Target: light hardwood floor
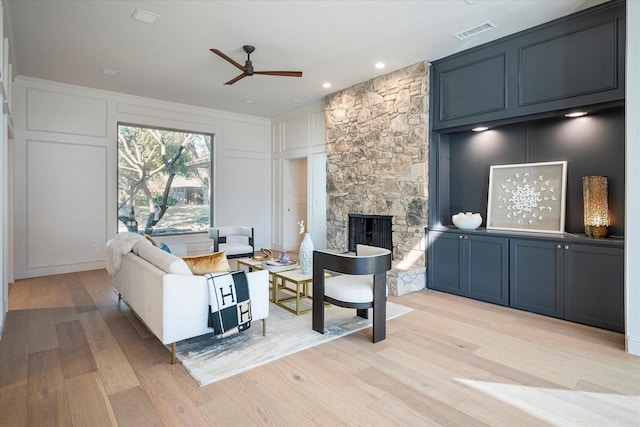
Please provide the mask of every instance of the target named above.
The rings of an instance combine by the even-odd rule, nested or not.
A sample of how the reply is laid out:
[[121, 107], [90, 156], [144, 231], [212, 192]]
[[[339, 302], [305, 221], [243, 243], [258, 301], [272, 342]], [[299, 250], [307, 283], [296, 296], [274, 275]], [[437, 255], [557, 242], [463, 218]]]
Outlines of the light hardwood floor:
[[0, 426], [111, 426], [199, 426], [270, 425], [274, 426], [337, 425], [388, 426], [396, 425], [511, 426], [609, 426], [640, 425], [640, 358], [624, 353], [622, 335], [585, 326], [427, 290], [389, 299], [413, 308], [412, 312], [387, 322], [387, 339], [374, 345], [370, 342], [370, 329], [298, 353], [200, 389], [180, 364], [169, 365], [169, 351], [143, 326], [124, 303], [118, 303], [111, 281], [104, 269], [20, 281], [10, 287], [10, 305], [0, 346]]

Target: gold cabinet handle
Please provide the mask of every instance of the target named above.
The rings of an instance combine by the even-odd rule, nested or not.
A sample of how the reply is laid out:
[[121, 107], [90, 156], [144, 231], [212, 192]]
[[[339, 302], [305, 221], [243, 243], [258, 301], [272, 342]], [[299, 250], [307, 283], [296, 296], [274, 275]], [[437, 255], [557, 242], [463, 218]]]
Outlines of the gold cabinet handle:
[[463, 236], [461, 235], [458, 236], [459, 239], [463, 239]]
[[556, 244], [556, 249], [561, 249], [562, 247], [562, 245], [558, 244]]
[[569, 250], [570, 249], [569, 245], [565, 245], [564, 248], [565, 250]]
[[470, 237], [465, 235], [464, 238], [466, 240]]

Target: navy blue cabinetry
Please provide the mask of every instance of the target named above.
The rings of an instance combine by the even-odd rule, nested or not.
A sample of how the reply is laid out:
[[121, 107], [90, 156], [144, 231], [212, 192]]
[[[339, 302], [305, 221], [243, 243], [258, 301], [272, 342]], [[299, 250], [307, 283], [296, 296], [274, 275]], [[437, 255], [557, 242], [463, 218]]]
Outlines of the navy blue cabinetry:
[[526, 239], [510, 238], [510, 306], [512, 307], [620, 332], [624, 332], [624, 251], [619, 240], [606, 240], [598, 241], [587, 239], [583, 242], [564, 239]]
[[537, 313], [562, 318], [563, 316], [563, 250], [561, 244], [543, 240], [510, 239], [510, 306]]
[[607, 3], [433, 62], [433, 88], [434, 98], [433, 129], [452, 131], [469, 125], [499, 121], [514, 121], [519, 117], [565, 110], [586, 105], [609, 103], [624, 100], [625, 52], [625, 2], [612, 1]]
[[[438, 290], [620, 332], [624, 331], [624, 301], [625, 147], [625, 75], [626, 1], [613, 0], [594, 7], [507, 37], [434, 61], [431, 70], [431, 135], [429, 143], [429, 217], [427, 255], [427, 288]], [[490, 166], [496, 165], [567, 160], [565, 235], [480, 229], [469, 231], [454, 229], [450, 216], [459, 212], [479, 212], [486, 220]], [[610, 239], [589, 239], [584, 236], [582, 176], [604, 175], [609, 177], [609, 209], [612, 219]], [[586, 111], [588, 116], [575, 119], [565, 118], [565, 112]], [[472, 132], [471, 127], [487, 125], [489, 132]]]
[[435, 289], [484, 301], [502, 305], [508, 305], [508, 238], [490, 236], [468, 233], [458, 230], [458, 232], [451, 232], [433, 231], [429, 232], [429, 246], [428, 250], [429, 270], [429, 288]]
[[564, 318], [573, 321], [624, 333], [624, 248], [576, 244], [570, 244], [568, 249], [564, 250]]
[[428, 288], [532, 312], [624, 333], [624, 255], [623, 240], [618, 238], [592, 239], [577, 235], [546, 235], [536, 236], [513, 233], [494, 232], [483, 229], [472, 231], [458, 230], [454, 228], [443, 228], [428, 231], [427, 259], [428, 267]]

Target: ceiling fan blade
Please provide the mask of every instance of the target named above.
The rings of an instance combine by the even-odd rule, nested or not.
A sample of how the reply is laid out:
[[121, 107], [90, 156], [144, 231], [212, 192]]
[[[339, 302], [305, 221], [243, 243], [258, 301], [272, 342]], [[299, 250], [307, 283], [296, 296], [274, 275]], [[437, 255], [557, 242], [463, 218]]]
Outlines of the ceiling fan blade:
[[298, 77], [302, 77], [303, 72], [297, 71], [254, 71], [254, 73], [252, 74], [265, 75], [279, 76]]
[[225, 54], [219, 50], [217, 49], [213, 49], [213, 47], [210, 51], [216, 54], [230, 63], [239, 69], [244, 72], [246, 71], [246, 68]]
[[241, 79], [247, 76], [244, 73], [239, 75], [233, 79], [225, 83], [225, 85], [231, 85], [235, 83]]

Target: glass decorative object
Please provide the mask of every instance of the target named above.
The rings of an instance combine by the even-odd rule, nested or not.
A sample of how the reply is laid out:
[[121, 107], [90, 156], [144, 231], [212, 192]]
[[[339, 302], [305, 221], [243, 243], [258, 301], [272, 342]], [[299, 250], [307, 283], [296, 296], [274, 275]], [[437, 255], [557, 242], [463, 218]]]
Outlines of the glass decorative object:
[[278, 260], [280, 263], [285, 264], [289, 263], [290, 261], [290, 257], [286, 250], [283, 250]]
[[596, 238], [603, 238], [608, 236], [610, 224], [608, 204], [608, 180], [606, 176], [585, 176], [583, 179], [584, 220], [585, 232], [586, 236]]

